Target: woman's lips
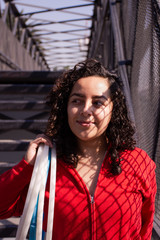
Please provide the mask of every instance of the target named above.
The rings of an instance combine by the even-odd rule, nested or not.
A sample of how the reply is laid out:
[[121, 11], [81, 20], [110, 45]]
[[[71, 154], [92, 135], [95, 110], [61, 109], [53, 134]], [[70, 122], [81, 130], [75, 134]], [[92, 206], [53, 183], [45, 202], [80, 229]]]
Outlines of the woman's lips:
[[84, 127], [88, 127], [94, 124], [94, 122], [88, 121], [77, 121], [78, 124]]

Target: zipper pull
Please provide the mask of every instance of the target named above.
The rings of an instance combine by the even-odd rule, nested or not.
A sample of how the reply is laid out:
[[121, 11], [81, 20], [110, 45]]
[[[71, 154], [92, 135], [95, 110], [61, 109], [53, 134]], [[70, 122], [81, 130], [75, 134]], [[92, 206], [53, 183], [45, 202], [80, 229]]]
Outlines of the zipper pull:
[[95, 203], [94, 202], [94, 196], [90, 195], [91, 200], [91, 204]]

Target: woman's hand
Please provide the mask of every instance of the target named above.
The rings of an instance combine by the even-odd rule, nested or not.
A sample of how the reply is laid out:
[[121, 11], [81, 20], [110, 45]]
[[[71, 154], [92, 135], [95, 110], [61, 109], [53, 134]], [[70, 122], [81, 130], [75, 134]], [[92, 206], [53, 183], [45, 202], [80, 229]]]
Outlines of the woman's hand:
[[35, 161], [38, 148], [41, 143], [43, 143], [47, 145], [52, 148], [53, 146], [52, 142], [51, 141], [46, 135], [42, 134], [38, 135], [37, 135], [36, 139], [30, 142], [28, 149], [25, 155], [25, 159], [29, 164], [34, 165]]

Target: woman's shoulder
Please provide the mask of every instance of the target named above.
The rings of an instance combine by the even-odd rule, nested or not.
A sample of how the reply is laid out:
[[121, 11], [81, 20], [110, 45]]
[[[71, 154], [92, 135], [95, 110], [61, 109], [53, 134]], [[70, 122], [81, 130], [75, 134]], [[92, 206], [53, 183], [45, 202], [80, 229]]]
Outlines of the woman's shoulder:
[[144, 161], [142, 160], [147, 160], [151, 161], [149, 160], [153, 161], [152, 160], [149, 156], [146, 151], [140, 148], [136, 147], [132, 150], [125, 150], [121, 155], [125, 158], [127, 157], [131, 158], [135, 158], [133, 159], [140, 161], [138, 160]]
[[154, 171], [156, 166], [154, 162], [147, 153], [147, 152], [140, 148], [136, 147], [132, 150], [127, 150], [122, 153], [122, 160], [123, 160], [130, 165], [140, 171], [147, 171], [149, 172]]

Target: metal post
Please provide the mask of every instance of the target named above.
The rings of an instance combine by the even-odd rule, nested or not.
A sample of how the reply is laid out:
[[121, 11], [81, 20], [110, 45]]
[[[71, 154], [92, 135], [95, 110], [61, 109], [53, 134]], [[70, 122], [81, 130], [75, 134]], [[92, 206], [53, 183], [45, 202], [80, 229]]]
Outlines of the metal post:
[[26, 31], [26, 29], [22, 29], [22, 33], [20, 41], [21, 45], [25, 44], [24, 43]]
[[31, 37], [28, 37], [27, 48], [27, 52], [30, 53], [30, 52], [32, 41]]
[[14, 36], [16, 36], [17, 29], [19, 21], [19, 18], [17, 17], [16, 16], [15, 21], [12, 33], [13, 33]]
[[32, 45], [32, 57], [34, 60], [35, 56], [36, 46], [34, 45]]
[[6, 23], [6, 21], [9, 9], [9, 3], [8, 1], [5, 5], [5, 9], [4, 14], [2, 18], [5, 23]]

